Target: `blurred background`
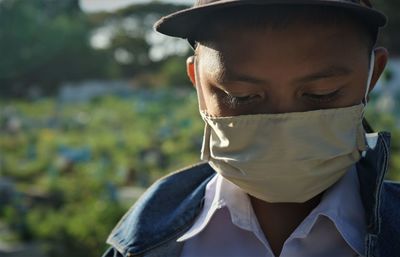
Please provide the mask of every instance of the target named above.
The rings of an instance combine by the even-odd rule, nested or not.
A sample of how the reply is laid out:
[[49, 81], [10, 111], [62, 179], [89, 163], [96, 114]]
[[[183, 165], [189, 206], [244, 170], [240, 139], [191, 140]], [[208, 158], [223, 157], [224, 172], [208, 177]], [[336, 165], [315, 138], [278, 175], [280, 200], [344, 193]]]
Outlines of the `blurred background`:
[[[0, 256], [42, 257], [57, 256], [91, 257], [98, 256], [106, 249], [105, 238], [120, 218], [150, 184], [167, 173], [198, 161], [202, 137], [203, 123], [198, 113], [195, 93], [186, 77], [185, 62], [191, 51], [185, 41], [168, 38], [153, 32], [152, 25], [159, 17], [192, 4], [190, 0], [153, 2], [142, 0], [0, 0]], [[388, 178], [400, 181], [400, 0], [375, 0], [375, 5], [389, 16], [390, 24], [382, 31], [380, 43], [389, 49], [391, 56], [387, 69], [370, 101], [367, 116], [374, 129], [393, 132], [392, 156]]]

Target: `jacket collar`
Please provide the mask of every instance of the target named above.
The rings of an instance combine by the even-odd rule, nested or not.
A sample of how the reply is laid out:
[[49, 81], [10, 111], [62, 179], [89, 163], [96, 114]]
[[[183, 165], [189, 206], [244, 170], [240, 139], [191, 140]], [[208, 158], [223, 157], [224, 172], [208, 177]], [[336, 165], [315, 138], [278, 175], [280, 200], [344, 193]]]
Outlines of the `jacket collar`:
[[187, 230], [192, 224], [202, 207], [206, 186], [209, 181], [215, 174], [214, 170], [206, 163], [201, 163], [175, 173], [161, 179], [154, 183], [124, 216], [116, 226], [108, 237], [107, 242], [125, 256], [140, 256], [152, 249], [162, 246], [172, 239], [174, 239]]
[[367, 223], [366, 253], [366, 256], [376, 256], [376, 247], [378, 235], [381, 231], [381, 224], [382, 224], [380, 216], [381, 210], [381, 204], [383, 200], [383, 189], [385, 176], [387, 172], [390, 154], [390, 134], [386, 132], [383, 132], [375, 134], [376, 137], [373, 144], [369, 144], [369, 148], [357, 164], [358, 175], [360, 184], [360, 192], [366, 215]]
[[390, 138], [390, 134], [386, 132], [376, 133], [376, 144], [373, 143], [369, 143], [369, 148], [357, 164], [357, 167], [360, 184], [360, 191], [364, 207], [365, 208], [368, 228], [368, 233], [377, 235], [380, 231], [379, 212], [380, 204], [382, 196], [383, 181], [387, 172], [389, 159]]

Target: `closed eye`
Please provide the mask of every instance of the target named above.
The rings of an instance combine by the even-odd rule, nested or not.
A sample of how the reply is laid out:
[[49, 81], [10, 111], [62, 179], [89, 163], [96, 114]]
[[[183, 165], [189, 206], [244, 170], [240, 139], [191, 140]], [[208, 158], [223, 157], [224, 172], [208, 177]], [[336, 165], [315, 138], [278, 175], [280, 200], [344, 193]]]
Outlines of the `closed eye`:
[[324, 94], [315, 94], [305, 93], [302, 95], [308, 99], [308, 100], [321, 103], [330, 102], [336, 100], [337, 97], [340, 96], [339, 91], [340, 93], [340, 89], [339, 89], [330, 93]]
[[224, 98], [223, 99], [225, 104], [226, 104], [231, 108], [236, 108], [242, 105], [245, 105], [250, 104], [256, 101], [261, 98], [261, 96], [256, 94], [245, 96], [234, 96], [227, 93], [226, 93]]

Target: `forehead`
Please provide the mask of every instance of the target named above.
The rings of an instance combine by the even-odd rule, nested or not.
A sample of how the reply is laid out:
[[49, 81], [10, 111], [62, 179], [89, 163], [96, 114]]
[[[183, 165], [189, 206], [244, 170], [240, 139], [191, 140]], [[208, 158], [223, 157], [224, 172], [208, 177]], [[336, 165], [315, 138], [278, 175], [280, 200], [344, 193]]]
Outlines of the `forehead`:
[[266, 27], [262, 28], [225, 28], [223, 33], [215, 33], [215, 38], [204, 43], [199, 49], [199, 54], [201, 62], [206, 69], [213, 74], [229, 70], [244, 72], [255, 72], [268, 73], [276, 72], [281, 73], [284, 71], [288, 74], [305, 71], [316, 67], [330, 64], [331, 65], [365, 66], [368, 61], [368, 54], [360, 37], [352, 26], [345, 27], [341, 26], [326, 26], [298, 23], [283, 28], [275, 29]]

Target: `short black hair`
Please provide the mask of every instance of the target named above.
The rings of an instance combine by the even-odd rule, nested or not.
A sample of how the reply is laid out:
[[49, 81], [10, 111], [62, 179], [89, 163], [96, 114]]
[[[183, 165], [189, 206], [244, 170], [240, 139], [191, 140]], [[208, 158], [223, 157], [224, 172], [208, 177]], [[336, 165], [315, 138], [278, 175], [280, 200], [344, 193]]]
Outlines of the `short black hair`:
[[188, 39], [193, 46], [193, 42], [202, 44], [215, 38], [215, 33], [220, 33], [227, 28], [243, 29], [248, 28], [265, 28], [282, 29], [298, 22], [304, 22], [312, 24], [318, 24], [322, 26], [347, 26], [352, 25], [356, 28], [355, 33], [357, 33], [361, 40], [361, 42], [365, 42], [365, 46], [370, 53], [376, 43], [379, 29], [364, 18], [355, 14], [347, 9], [338, 7], [310, 5], [278, 5], [258, 6], [246, 6], [238, 8], [225, 9], [222, 11], [216, 11], [205, 18], [206, 22], [198, 26], [197, 31], [196, 29]]

